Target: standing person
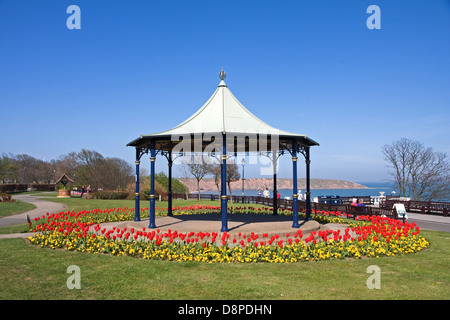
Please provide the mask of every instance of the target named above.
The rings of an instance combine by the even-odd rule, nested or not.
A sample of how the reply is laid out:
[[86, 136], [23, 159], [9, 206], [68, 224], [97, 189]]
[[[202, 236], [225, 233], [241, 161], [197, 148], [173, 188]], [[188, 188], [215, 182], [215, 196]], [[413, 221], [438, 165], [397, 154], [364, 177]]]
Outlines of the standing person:
[[281, 196], [279, 192], [277, 190], [277, 193], [276, 198], [279, 199], [280, 199], [280, 195]]
[[263, 190], [259, 189], [258, 190], [257, 196], [260, 197], [261, 197], [262, 193], [262, 191]]
[[300, 188], [298, 191], [298, 199], [299, 201], [303, 201], [303, 193], [302, 195]]
[[264, 198], [269, 198], [270, 193], [268, 189], [269, 188], [265, 188], [264, 193], [263, 191]]
[[81, 189], [81, 199], [83, 197], [84, 191], [84, 186], [82, 186]]
[[91, 188], [90, 184], [87, 188], [87, 193], [90, 193], [91, 189]]

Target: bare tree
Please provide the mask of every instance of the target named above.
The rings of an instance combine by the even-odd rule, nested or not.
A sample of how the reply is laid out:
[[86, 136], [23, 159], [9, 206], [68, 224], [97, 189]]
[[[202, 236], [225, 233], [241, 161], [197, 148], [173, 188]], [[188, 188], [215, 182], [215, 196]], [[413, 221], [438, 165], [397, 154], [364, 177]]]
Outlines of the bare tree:
[[107, 158], [104, 160], [104, 164], [102, 168], [103, 174], [103, 180], [106, 188], [111, 190], [114, 189], [124, 190], [127, 184], [133, 181], [133, 175], [134, 177], [133, 168], [127, 161], [114, 157], [112, 158]]
[[231, 203], [233, 203], [232, 198], [231, 182], [236, 181], [240, 179], [239, 169], [237, 165], [237, 164], [232, 163], [234, 164], [228, 164], [226, 165], [227, 169], [226, 176], [226, 181], [227, 183], [230, 196]]
[[78, 165], [77, 160], [77, 153], [75, 152], [71, 152], [66, 155], [63, 155], [59, 156], [57, 160], [51, 160], [51, 161], [53, 168], [54, 177], [55, 181], [61, 177], [64, 173], [68, 175], [71, 178], [75, 180], [75, 175], [76, 169]]
[[211, 173], [211, 165], [208, 164], [202, 161], [201, 163], [191, 163], [187, 164], [188, 167], [191, 174], [196, 178], [197, 182], [198, 200], [200, 200], [200, 181], [206, 176]]
[[10, 154], [3, 153], [1, 157], [0, 158], [0, 183], [15, 182], [19, 181], [19, 173], [21, 172], [20, 169], [15, 161], [14, 156]]
[[81, 184], [85, 186], [91, 185], [93, 190], [100, 188], [105, 189], [109, 189], [105, 184], [105, 174], [107, 174], [107, 171], [105, 167], [105, 158], [99, 153], [95, 151], [91, 150], [82, 149], [76, 156], [77, 163], [76, 174], [76, 183]]
[[76, 156], [76, 178], [77, 182], [85, 186], [90, 185], [94, 190], [100, 188], [107, 190], [125, 189], [126, 185], [133, 179], [133, 167], [124, 160], [117, 158], [105, 158], [99, 153], [95, 151], [82, 149]]
[[52, 175], [52, 171], [51, 164], [40, 159], [35, 158], [26, 154], [19, 154], [14, 157], [13, 161], [17, 167], [22, 171], [19, 175], [22, 183], [46, 183], [50, 182]]
[[450, 166], [447, 160], [446, 154], [441, 152], [434, 152], [431, 147], [426, 148], [423, 144], [418, 141], [402, 138], [389, 145], [382, 146], [382, 152], [389, 167], [393, 169], [390, 173], [393, 179], [394, 184], [400, 190], [400, 196], [410, 197], [414, 200], [421, 200], [425, 201], [434, 200], [448, 200], [450, 196], [449, 184], [450, 180], [449, 172]]
[[221, 195], [221, 191], [219, 185], [221, 182], [221, 164], [214, 164], [212, 165], [211, 166], [211, 173], [214, 177], [214, 181], [217, 188], [218, 193], [219, 197]]

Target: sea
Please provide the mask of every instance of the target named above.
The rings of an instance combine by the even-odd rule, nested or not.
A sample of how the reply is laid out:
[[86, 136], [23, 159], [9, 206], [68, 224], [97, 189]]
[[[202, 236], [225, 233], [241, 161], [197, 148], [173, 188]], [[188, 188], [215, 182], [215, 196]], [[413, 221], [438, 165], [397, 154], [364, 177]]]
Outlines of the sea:
[[[391, 195], [397, 195], [400, 193], [394, 187], [392, 183], [386, 182], [356, 182], [367, 187], [362, 189], [311, 189], [311, 198], [314, 199], [315, 197], [328, 196], [350, 197], [373, 196], [379, 196], [383, 193], [384, 196]], [[292, 200], [292, 189], [277, 189], [280, 194], [280, 198], [290, 197]], [[246, 190], [245, 188], [244, 193], [245, 196], [258, 196], [258, 190], [252, 189]], [[231, 191], [233, 195], [242, 195], [242, 190], [237, 190], [235, 189]], [[204, 191], [200, 193], [211, 194], [217, 194], [217, 191]], [[270, 197], [273, 197], [273, 190], [269, 190], [270, 192]], [[301, 189], [301, 193], [305, 194], [306, 190]]]

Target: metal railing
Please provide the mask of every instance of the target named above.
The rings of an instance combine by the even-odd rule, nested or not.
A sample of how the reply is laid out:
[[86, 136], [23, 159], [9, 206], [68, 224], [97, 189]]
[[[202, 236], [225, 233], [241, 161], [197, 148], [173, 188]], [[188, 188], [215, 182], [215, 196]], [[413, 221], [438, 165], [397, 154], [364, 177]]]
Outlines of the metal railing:
[[[325, 203], [311, 202], [311, 208], [314, 210], [337, 211], [345, 212], [348, 204], [352, 202], [353, 198], [362, 199], [366, 205], [377, 206], [382, 209], [391, 210], [394, 203], [403, 203], [407, 211], [419, 211], [423, 213], [435, 213], [447, 216], [450, 209], [450, 203], [446, 202], [401, 200], [395, 198], [389, 197], [359, 196], [352, 197], [340, 197], [339, 200], [340, 204]], [[274, 202], [274, 198], [269, 198], [254, 196], [228, 196], [229, 201], [232, 197], [233, 203], [260, 204], [273, 207]], [[293, 200], [289, 199], [275, 199], [277, 202], [277, 207], [280, 209], [292, 209]], [[220, 196], [217, 194], [208, 194], [200, 193], [200, 199], [205, 200], [220, 200]], [[172, 198], [189, 199], [198, 199], [198, 194], [192, 193], [188, 195], [182, 194], [174, 194]], [[299, 200], [298, 203], [298, 209], [301, 210], [306, 209], [306, 202]]]

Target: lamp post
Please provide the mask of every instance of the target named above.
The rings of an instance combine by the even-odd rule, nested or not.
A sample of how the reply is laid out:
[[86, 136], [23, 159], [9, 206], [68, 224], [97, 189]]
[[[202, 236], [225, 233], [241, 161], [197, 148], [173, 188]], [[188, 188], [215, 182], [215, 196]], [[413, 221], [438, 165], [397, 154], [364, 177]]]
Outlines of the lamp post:
[[245, 182], [244, 175], [244, 167], [246, 162], [244, 157], [241, 162], [242, 166], [242, 203], [244, 203], [244, 180]]

